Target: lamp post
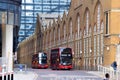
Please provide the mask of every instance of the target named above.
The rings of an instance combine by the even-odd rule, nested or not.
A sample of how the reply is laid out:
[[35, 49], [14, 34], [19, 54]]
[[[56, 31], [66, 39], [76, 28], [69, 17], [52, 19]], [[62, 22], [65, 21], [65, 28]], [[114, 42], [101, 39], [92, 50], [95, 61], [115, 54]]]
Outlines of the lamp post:
[[92, 53], [92, 49], [90, 49], [90, 53]]

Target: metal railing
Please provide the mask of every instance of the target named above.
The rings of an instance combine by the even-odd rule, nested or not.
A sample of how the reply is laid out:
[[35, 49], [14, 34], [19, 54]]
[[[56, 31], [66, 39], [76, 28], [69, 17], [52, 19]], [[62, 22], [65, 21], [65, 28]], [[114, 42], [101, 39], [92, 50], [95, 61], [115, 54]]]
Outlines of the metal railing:
[[0, 57], [0, 80], [13, 80], [13, 75], [14, 75], [13, 71], [9, 71], [8, 68], [8, 62], [7, 64], [8, 59], [5, 57]]
[[109, 73], [110, 77], [110, 80], [120, 80], [120, 70], [113, 70], [112, 67], [105, 67], [101, 65], [98, 65], [98, 71], [102, 73], [102, 75], [106, 75], [104, 74]]

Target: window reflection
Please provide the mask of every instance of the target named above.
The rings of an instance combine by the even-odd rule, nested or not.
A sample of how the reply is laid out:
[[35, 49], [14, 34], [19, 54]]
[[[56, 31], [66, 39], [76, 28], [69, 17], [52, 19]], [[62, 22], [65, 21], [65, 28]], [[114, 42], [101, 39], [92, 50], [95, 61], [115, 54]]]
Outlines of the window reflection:
[[3, 0], [1, 1], [0, 2], [0, 25], [2, 23], [6, 24], [17, 25], [19, 26], [19, 21], [20, 17], [19, 13], [20, 14], [19, 10], [20, 12], [20, 6], [21, 0], [16, 0], [18, 1], [14, 0], [14, 4], [13, 1], [7, 1], [9, 0], [5, 1], [7, 0]]
[[0, 24], [5, 23], [7, 23], [7, 12], [0, 11]]
[[14, 22], [14, 14], [13, 13], [9, 13], [8, 18], [8, 24], [13, 24]]

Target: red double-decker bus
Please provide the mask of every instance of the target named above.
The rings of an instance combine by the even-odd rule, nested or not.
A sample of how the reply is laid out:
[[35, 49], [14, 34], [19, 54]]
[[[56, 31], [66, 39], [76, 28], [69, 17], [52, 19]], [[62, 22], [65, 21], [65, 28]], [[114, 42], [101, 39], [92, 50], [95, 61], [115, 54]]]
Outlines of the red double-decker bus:
[[32, 57], [32, 68], [48, 68], [47, 59], [47, 54], [43, 52], [39, 52], [38, 54], [34, 54]]
[[50, 68], [53, 69], [72, 69], [73, 68], [72, 65], [72, 57], [73, 57], [72, 53], [72, 49], [71, 48], [59, 47], [60, 48], [56, 48], [51, 50], [50, 61]]

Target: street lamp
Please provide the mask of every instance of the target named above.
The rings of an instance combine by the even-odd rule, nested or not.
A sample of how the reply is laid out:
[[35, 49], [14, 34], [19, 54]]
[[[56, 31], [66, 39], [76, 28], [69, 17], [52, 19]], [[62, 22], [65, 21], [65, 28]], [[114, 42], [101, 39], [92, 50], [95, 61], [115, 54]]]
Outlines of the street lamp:
[[90, 50], [90, 54], [92, 52], [91, 48]]
[[82, 54], [82, 51], [80, 51], [80, 54]]
[[110, 50], [109, 46], [108, 48], [107, 46], [107, 50]]

